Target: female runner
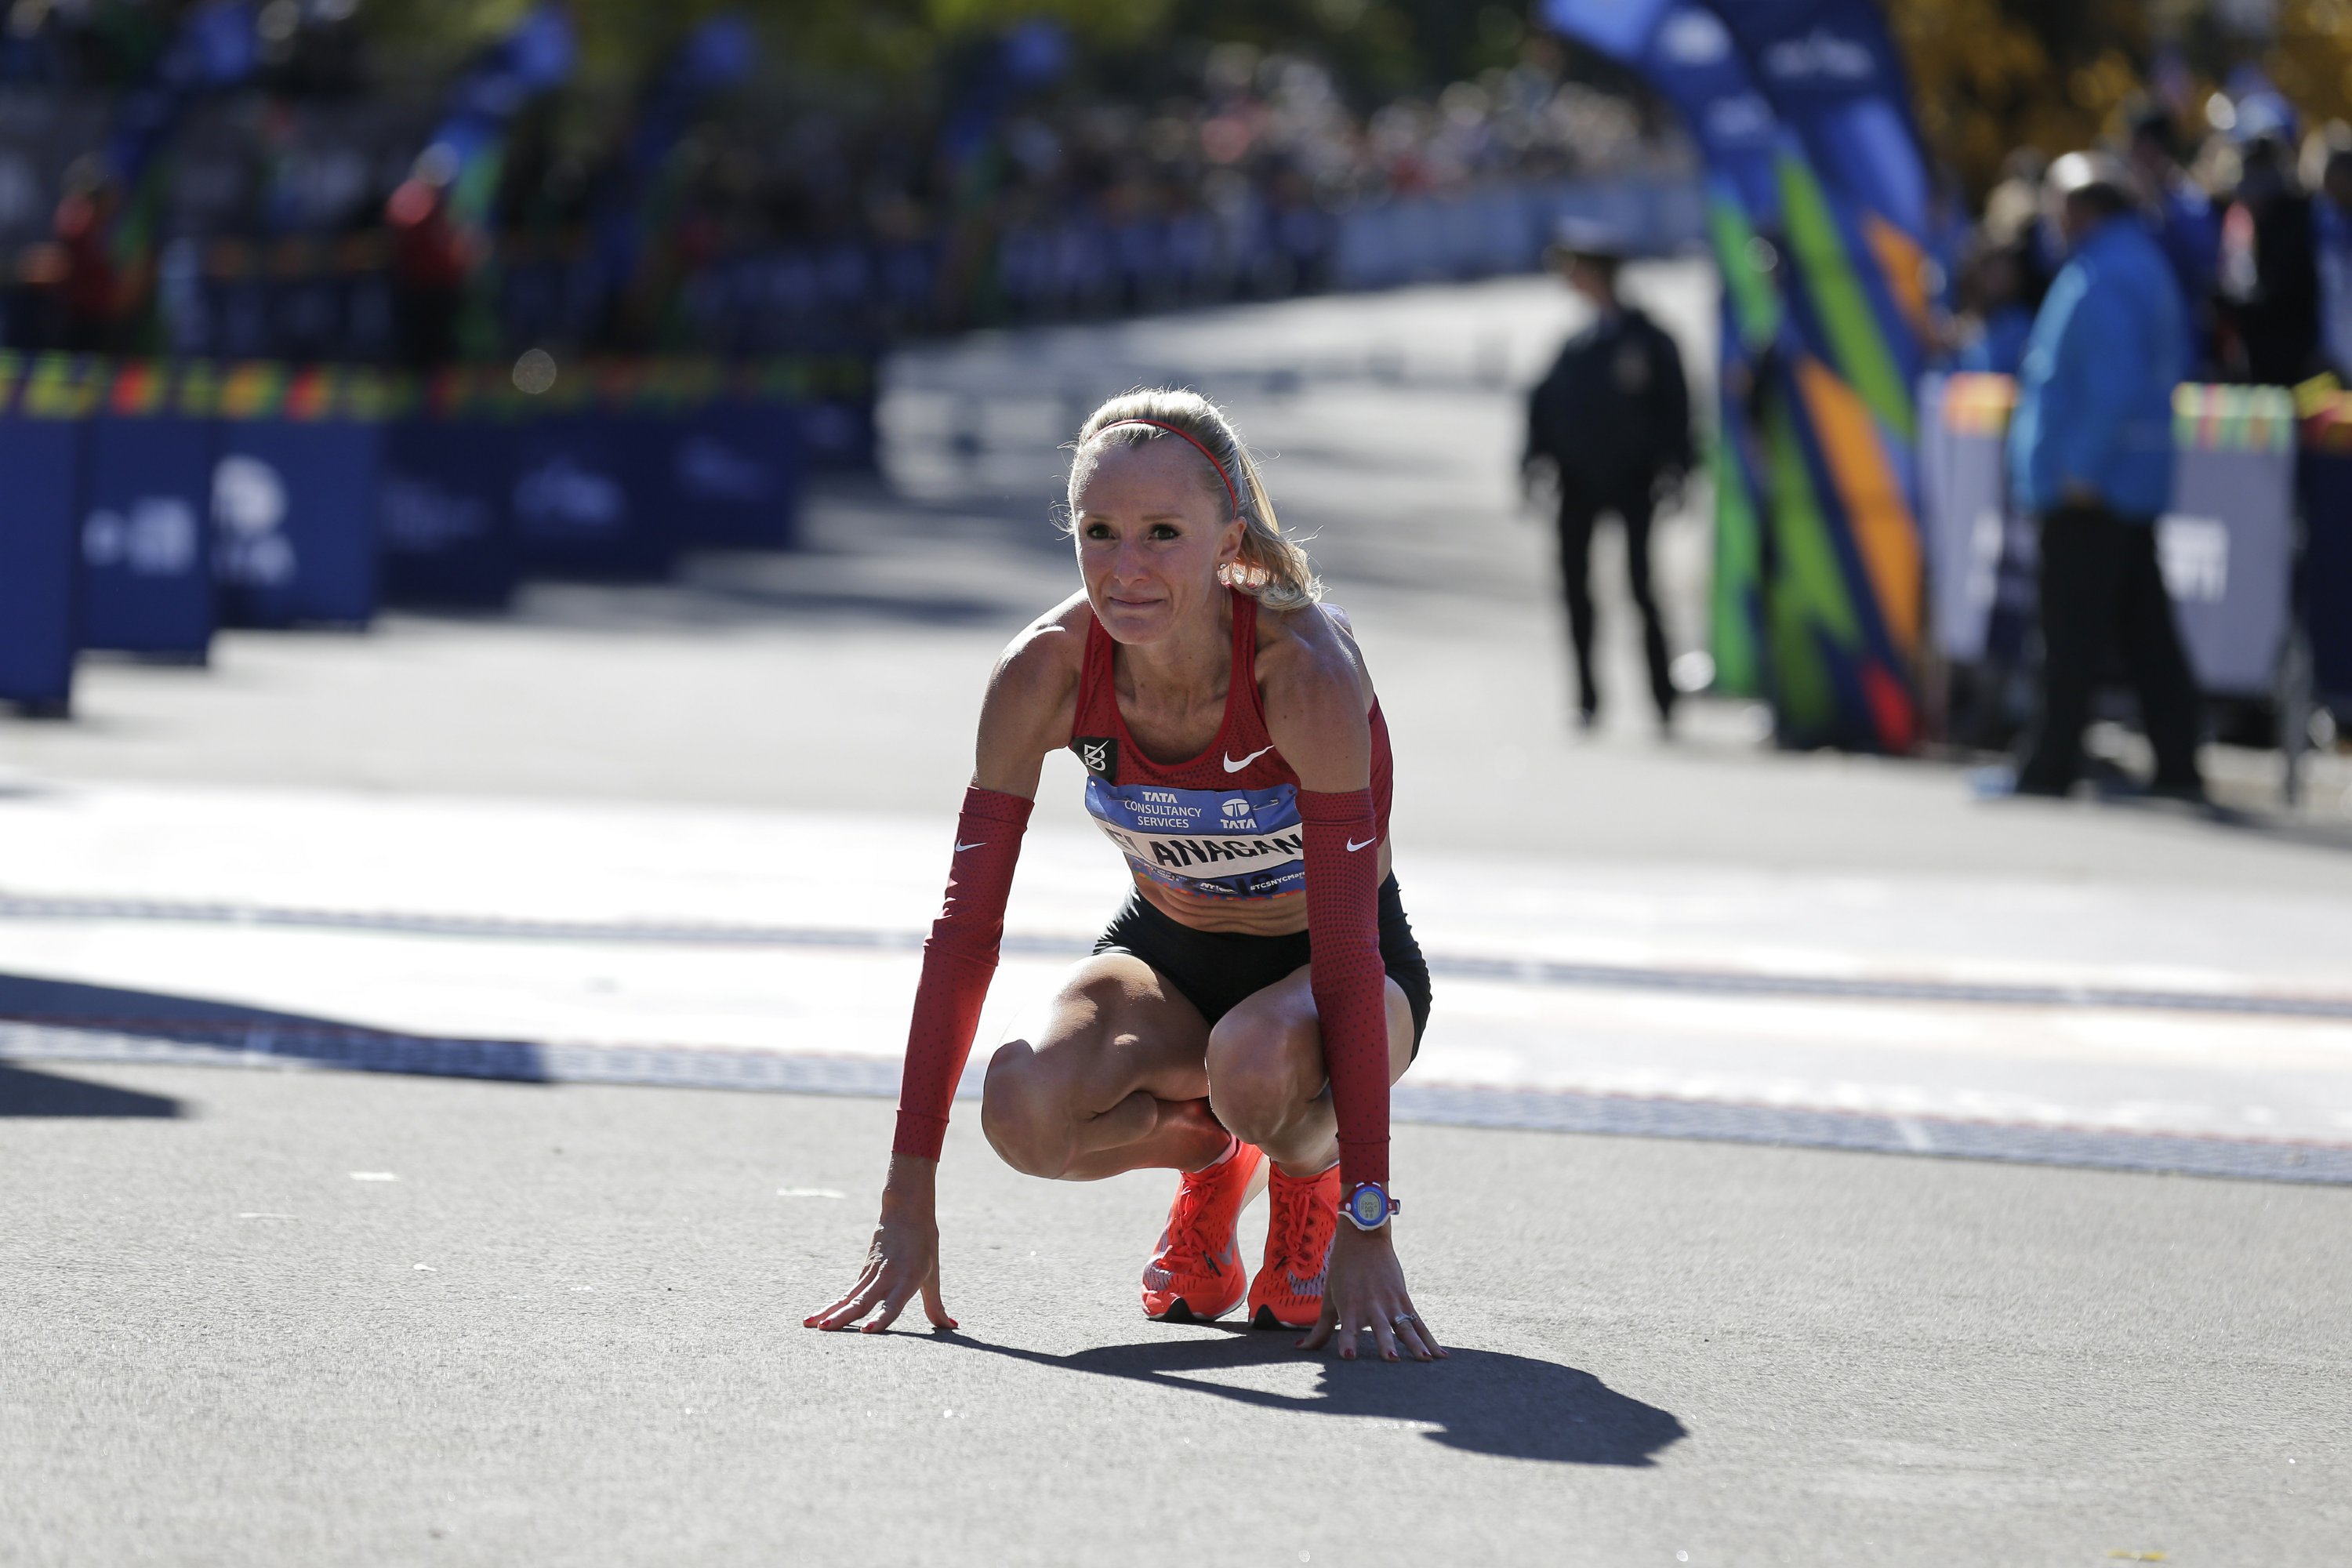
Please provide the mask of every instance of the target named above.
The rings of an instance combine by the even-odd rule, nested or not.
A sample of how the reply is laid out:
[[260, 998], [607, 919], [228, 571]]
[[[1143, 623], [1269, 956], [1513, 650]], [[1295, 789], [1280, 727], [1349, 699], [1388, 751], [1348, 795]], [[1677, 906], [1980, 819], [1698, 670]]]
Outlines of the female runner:
[[[1016, 637], [994, 670], [980, 720], [975, 774], [960, 816], [946, 902], [926, 944], [879, 1225], [856, 1287], [805, 1324], [886, 1330], [918, 1292], [934, 1326], [953, 1329], [940, 1293], [934, 1184], [949, 1112], [995, 966], [1009, 886], [1046, 752], [1070, 748], [1087, 770], [1086, 805], [1133, 872], [1127, 900], [1057, 995], [1042, 1038], [1003, 1044], [987, 1070], [981, 1123], [992, 1147], [1013, 1168], [1041, 1177], [1089, 1181], [1143, 1167], [1183, 1172], [1165, 1227], [1143, 1273], [1143, 1310], [1159, 1321], [1211, 1321], [1244, 1300], [1253, 1325], [1310, 1330], [1299, 1346], [1352, 1355], [1364, 1330], [1384, 1359], [1445, 1355], [1413, 1308], [1391, 1240], [1387, 1160], [1390, 1086], [1412, 1061], [1429, 1012], [1430, 982], [1390, 871], [1390, 739], [1364, 661], [1343, 615], [1324, 606], [1306, 553], [1281, 535], [1258, 469], [1222, 411], [1192, 392], [1157, 390], [1113, 398], [1087, 419], [1076, 444], [1067, 494], [1083, 588]], [[1264, 1259], [1253, 1279], [1237, 1256], [1235, 1222], [1263, 1183], [1272, 1207]]]

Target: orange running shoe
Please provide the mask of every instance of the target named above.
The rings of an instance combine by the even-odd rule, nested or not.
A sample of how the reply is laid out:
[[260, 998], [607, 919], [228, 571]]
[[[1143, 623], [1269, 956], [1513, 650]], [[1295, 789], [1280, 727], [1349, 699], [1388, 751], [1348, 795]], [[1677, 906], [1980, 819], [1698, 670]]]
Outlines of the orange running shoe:
[[1239, 1258], [1234, 1229], [1240, 1214], [1257, 1189], [1255, 1178], [1265, 1161], [1256, 1146], [1237, 1142], [1231, 1156], [1202, 1171], [1184, 1174], [1156, 1248], [1142, 1274], [1142, 1306], [1148, 1317], [1165, 1322], [1213, 1321], [1242, 1300], [1247, 1277]]
[[1319, 1319], [1328, 1257], [1336, 1232], [1340, 1175], [1337, 1163], [1316, 1177], [1291, 1178], [1269, 1164], [1270, 1216], [1263, 1262], [1248, 1290], [1249, 1320], [1254, 1328], [1312, 1329]]

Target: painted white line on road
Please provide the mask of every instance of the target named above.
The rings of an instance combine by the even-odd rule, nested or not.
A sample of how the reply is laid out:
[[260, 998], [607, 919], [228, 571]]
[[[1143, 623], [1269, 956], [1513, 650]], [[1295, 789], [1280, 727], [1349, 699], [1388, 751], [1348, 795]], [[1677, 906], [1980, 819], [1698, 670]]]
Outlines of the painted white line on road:
[[[1697, 995], [1769, 996], [2117, 1010], [2155, 1010], [2352, 1020], [2352, 994], [2180, 989], [2085, 984], [2008, 984], [1883, 974], [1804, 973], [1791, 968], [1699, 968], [1659, 964], [1581, 963], [1434, 951], [1425, 956], [1436, 977], [1527, 986], [1650, 990]], [[136, 921], [425, 936], [453, 939], [605, 944], [919, 952], [925, 937], [921, 931], [683, 921], [571, 921], [414, 911], [357, 910], [142, 899], [0, 896], [0, 920], [18, 921]], [[1091, 938], [1013, 932], [1001, 944], [1008, 955], [1078, 959], [1093, 950]]]
[[[2333, 1184], [2352, 1184], [2352, 1142], [2238, 1138], [2047, 1122], [2023, 1123], [1922, 1115], [1896, 1116], [1864, 1110], [1408, 1081], [1392, 1090], [1392, 1115], [1401, 1122], [1743, 1142]], [[289, 1060], [323, 1068], [530, 1081], [746, 1089], [894, 1099], [898, 1089], [899, 1064], [874, 1058], [831, 1058], [673, 1047], [618, 1052], [592, 1047], [377, 1036], [345, 1039], [332, 1058], [317, 1054]], [[67, 1029], [0, 1028], [0, 1059], [105, 1061], [214, 1066], [253, 1066], [257, 1053]], [[352, 1173], [353, 1179], [397, 1179], [388, 1173]], [[967, 1077], [961, 1098], [974, 1097], [975, 1075]]]

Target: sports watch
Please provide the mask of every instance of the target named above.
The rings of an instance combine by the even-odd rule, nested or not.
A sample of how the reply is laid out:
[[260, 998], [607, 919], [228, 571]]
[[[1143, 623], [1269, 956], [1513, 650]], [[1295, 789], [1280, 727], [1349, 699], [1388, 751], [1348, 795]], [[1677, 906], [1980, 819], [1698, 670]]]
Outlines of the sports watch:
[[1350, 1192], [1340, 1210], [1358, 1229], [1367, 1232], [1375, 1231], [1386, 1225], [1391, 1217], [1401, 1211], [1401, 1202], [1391, 1196], [1381, 1184], [1366, 1182], [1358, 1184]]

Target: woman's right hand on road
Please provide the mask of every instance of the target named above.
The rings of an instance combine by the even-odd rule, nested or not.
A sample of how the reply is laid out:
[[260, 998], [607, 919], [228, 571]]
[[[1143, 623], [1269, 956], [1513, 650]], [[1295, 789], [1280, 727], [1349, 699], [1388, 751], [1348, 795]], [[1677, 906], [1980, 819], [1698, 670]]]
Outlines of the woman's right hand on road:
[[874, 1314], [862, 1327], [866, 1333], [887, 1331], [919, 1289], [927, 1318], [935, 1328], [951, 1330], [959, 1325], [945, 1310], [940, 1293], [933, 1163], [895, 1155], [883, 1196], [882, 1210], [866, 1265], [853, 1289], [825, 1309], [803, 1320], [804, 1326], [830, 1331], [847, 1328]]

